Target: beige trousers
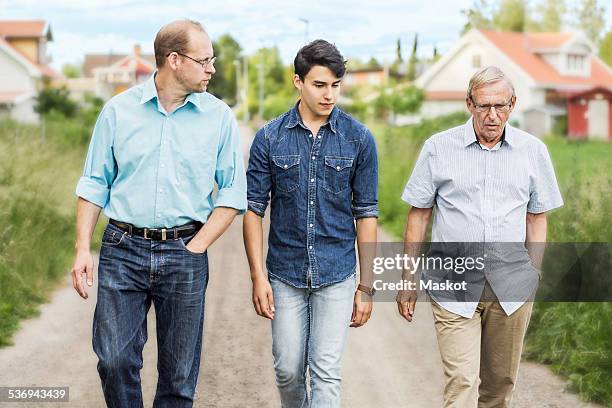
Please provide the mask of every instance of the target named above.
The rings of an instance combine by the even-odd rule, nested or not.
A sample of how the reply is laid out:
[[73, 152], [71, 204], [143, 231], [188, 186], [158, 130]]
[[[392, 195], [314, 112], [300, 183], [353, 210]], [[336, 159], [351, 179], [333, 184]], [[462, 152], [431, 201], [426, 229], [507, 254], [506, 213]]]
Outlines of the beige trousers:
[[444, 408], [505, 408], [509, 407], [518, 373], [524, 338], [529, 322], [533, 303], [527, 302], [511, 315], [507, 316], [487, 282], [483, 294], [482, 299], [495, 299], [495, 301], [480, 302], [472, 318], [466, 318], [447, 311], [432, 300], [432, 306], [438, 343], [446, 379], [444, 394]]

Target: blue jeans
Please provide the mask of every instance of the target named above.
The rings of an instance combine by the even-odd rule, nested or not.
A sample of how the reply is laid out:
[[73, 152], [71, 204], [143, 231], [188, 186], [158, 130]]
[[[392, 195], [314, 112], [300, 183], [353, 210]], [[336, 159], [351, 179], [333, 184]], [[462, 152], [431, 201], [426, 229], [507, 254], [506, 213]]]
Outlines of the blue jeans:
[[[344, 281], [315, 289], [294, 287], [270, 276], [270, 281], [274, 295], [275, 315], [272, 321], [273, 353], [277, 384], [283, 408], [321, 407], [330, 408], [341, 407], [341, 357], [343, 352], [352, 313], [355, 288], [355, 274]], [[307, 390], [306, 381], [307, 367], [310, 375], [310, 396]]]
[[188, 251], [185, 246], [192, 237], [165, 241], [154, 241], [130, 235], [109, 223], [104, 233], [98, 271], [99, 286], [93, 325], [93, 348], [99, 359], [98, 368], [107, 407], [143, 407], [139, 370], [143, 367], [142, 351], [147, 339], [147, 315], [152, 301], [155, 307], [158, 351], [158, 382], [153, 407], [192, 407], [199, 369], [203, 329], [205, 291], [208, 280], [208, 265], [207, 254], [196, 254]]

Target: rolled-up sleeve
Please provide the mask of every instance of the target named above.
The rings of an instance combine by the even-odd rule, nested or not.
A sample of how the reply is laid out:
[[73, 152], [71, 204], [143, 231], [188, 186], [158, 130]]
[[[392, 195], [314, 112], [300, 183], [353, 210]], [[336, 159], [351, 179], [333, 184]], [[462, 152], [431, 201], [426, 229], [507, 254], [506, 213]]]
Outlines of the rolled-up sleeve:
[[226, 207], [233, 208], [239, 211], [239, 214], [243, 214], [246, 209], [246, 178], [242, 153], [240, 135], [237, 122], [231, 110], [228, 109], [226, 113], [222, 127], [222, 133], [217, 155], [217, 164], [215, 172], [215, 181], [218, 187], [218, 191], [215, 202], [214, 207]]
[[106, 206], [109, 200], [111, 186], [117, 174], [117, 167], [113, 152], [114, 130], [115, 132], [113, 120], [110, 110], [105, 108], [100, 114], [96, 122], [89, 147], [82, 177], [79, 180], [76, 189], [76, 195], [102, 208]]
[[247, 171], [247, 189], [248, 209], [260, 216], [263, 217], [270, 200], [270, 194], [272, 185], [269, 161], [269, 156], [268, 145], [265, 133], [265, 128], [261, 128], [257, 133], [250, 148], [249, 163]]
[[563, 206], [563, 201], [558, 186], [552, 162], [548, 150], [542, 142], [539, 146], [538, 153], [534, 164], [535, 168], [535, 172], [531, 179], [530, 186], [530, 196], [527, 208], [528, 213], [542, 213]]
[[355, 219], [373, 217], [378, 218], [379, 213], [378, 204], [378, 162], [377, 151], [373, 134], [365, 127], [360, 151], [358, 156], [354, 176], [352, 182], [353, 199], [352, 200], [352, 214]]
[[402, 194], [402, 199], [413, 207], [422, 208], [431, 208], [434, 204], [437, 191], [434, 180], [433, 173], [433, 162], [435, 154], [431, 141], [427, 140], [420, 153], [415, 166]]

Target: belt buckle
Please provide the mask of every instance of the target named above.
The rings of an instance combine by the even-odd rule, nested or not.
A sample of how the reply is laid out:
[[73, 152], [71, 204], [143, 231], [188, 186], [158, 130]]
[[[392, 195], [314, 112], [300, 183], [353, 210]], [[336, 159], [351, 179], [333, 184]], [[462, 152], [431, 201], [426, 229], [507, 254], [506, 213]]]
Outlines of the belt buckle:
[[148, 237], [148, 235], [149, 229], [145, 227], [144, 230], [144, 239], [149, 240], [152, 238]]
[[161, 240], [163, 241], [166, 241], [167, 239], [167, 230], [166, 228], [162, 228], [161, 231], [161, 238], [162, 236]]

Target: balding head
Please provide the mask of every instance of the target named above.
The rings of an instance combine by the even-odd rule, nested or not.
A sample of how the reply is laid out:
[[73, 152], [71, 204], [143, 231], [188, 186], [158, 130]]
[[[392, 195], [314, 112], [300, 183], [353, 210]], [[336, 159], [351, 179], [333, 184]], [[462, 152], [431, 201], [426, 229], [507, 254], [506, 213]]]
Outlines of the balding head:
[[203, 33], [208, 37], [207, 33], [201, 24], [196, 21], [186, 19], [174, 21], [161, 28], [157, 34], [154, 42], [154, 46], [156, 65], [158, 69], [162, 68], [166, 61], [167, 56], [172, 52], [176, 52], [184, 54], [189, 53], [191, 36], [192, 32]]

